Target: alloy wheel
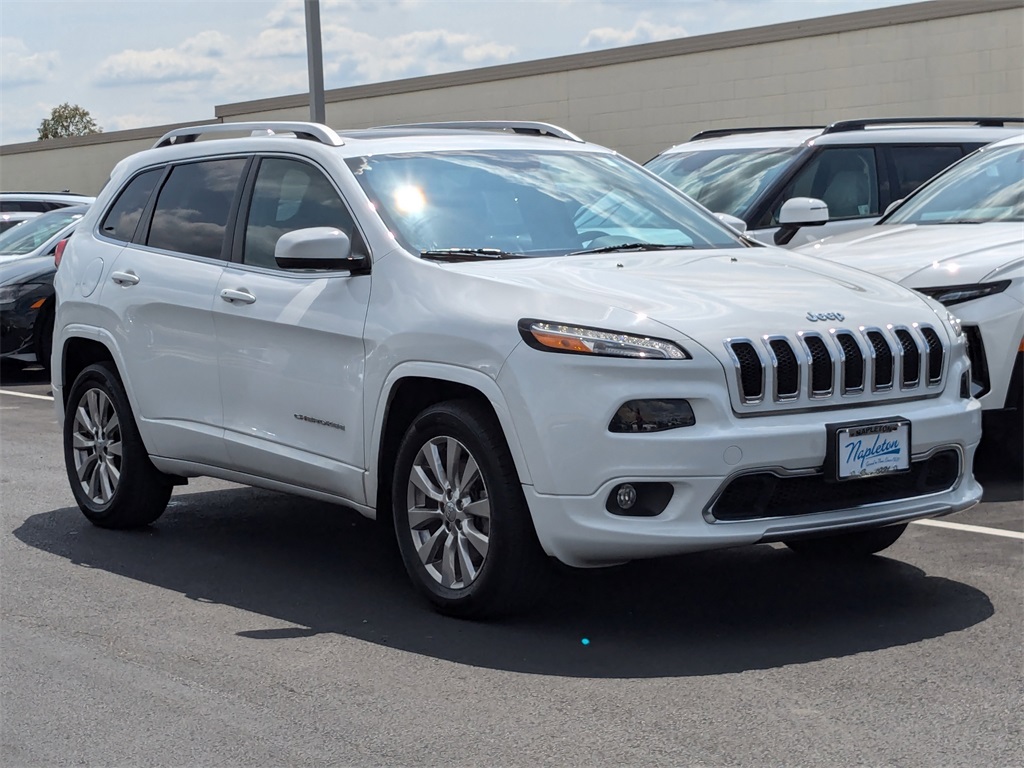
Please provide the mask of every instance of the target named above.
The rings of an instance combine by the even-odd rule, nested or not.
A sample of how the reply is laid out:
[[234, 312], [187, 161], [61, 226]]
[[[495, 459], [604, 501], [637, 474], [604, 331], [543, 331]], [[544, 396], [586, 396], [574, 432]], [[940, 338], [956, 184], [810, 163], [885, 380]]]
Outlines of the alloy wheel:
[[477, 462], [463, 443], [451, 437], [438, 436], [423, 444], [415, 457], [408, 482], [407, 503], [410, 533], [420, 561], [428, 574], [441, 586], [451, 589], [465, 589], [477, 579], [487, 557], [490, 531], [490, 503], [486, 486]]
[[91, 388], [84, 393], [76, 407], [72, 429], [72, 449], [76, 473], [83, 490], [91, 501], [100, 506], [108, 504], [114, 496], [120, 480], [122, 461], [122, 446], [120, 422], [113, 404], [107, 393], [98, 388]]

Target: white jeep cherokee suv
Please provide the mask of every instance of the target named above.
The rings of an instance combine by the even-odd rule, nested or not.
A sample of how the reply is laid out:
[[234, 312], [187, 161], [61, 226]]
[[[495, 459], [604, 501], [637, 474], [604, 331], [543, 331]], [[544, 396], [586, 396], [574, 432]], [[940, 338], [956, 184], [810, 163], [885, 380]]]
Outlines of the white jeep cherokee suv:
[[940, 304], [876, 276], [747, 242], [642, 167], [555, 127], [531, 123], [435, 124], [337, 132], [319, 124], [282, 123], [205, 126], [172, 131], [149, 150], [122, 161], [61, 255], [52, 371], [69, 479], [78, 504], [90, 521], [105, 527], [143, 526], [160, 517], [174, 485], [201, 474], [334, 501], [391, 524], [413, 584], [441, 611], [466, 616], [492, 615], [523, 606], [544, 584], [546, 555], [573, 566], [598, 566], [640, 558], [763, 542], [784, 542], [800, 553], [865, 556], [894, 543], [910, 520], [954, 513], [978, 502], [981, 490], [969, 471], [980, 434], [980, 406], [969, 395], [970, 371], [959, 324]]

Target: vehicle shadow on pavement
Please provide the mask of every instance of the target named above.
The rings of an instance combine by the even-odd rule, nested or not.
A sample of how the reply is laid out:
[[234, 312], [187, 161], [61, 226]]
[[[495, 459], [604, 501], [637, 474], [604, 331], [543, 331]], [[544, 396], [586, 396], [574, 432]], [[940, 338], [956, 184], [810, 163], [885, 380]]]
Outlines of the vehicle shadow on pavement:
[[[344, 508], [270, 492], [244, 488], [202, 493], [178, 492], [164, 516], [148, 529], [131, 532], [101, 530], [88, 523], [74, 507], [30, 516], [14, 533], [23, 543], [81, 564], [184, 594], [192, 599], [227, 605], [253, 613], [253, 629], [239, 633], [242, 642], [278, 642], [325, 633], [335, 633], [440, 659], [489, 668], [539, 674], [603, 678], [708, 675], [797, 664], [915, 643], [973, 626], [994, 614], [990, 599], [979, 590], [886, 557], [874, 557], [853, 566], [808, 562], [781, 548], [759, 546], [644, 562], [594, 572], [554, 568], [547, 596], [531, 613], [513, 620], [482, 623], [450, 619], [434, 613], [412, 590], [394, 547], [371, 522]], [[258, 614], [294, 624], [294, 629], [261, 628]]]

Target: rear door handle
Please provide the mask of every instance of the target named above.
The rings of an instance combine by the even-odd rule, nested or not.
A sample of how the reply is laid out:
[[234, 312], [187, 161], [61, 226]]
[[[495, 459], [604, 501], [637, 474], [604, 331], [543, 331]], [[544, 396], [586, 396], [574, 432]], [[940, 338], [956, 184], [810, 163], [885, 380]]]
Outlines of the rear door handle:
[[229, 303], [252, 304], [256, 301], [256, 297], [248, 291], [244, 290], [225, 289], [220, 292], [220, 297], [225, 301]]
[[114, 283], [123, 286], [129, 286], [138, 284], [141, 280], [134, 272], [130, 271], [123, 272], [119, 271], [111, 272], [111, 278]]

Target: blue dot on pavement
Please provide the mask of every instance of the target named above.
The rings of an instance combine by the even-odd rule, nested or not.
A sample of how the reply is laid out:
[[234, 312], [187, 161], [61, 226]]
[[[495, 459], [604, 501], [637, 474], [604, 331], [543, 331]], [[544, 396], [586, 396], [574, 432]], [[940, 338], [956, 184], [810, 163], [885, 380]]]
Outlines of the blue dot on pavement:
[[590, 640], [587, 638], [582, 638], [581, 643], [585, 646], [590, 644]]

